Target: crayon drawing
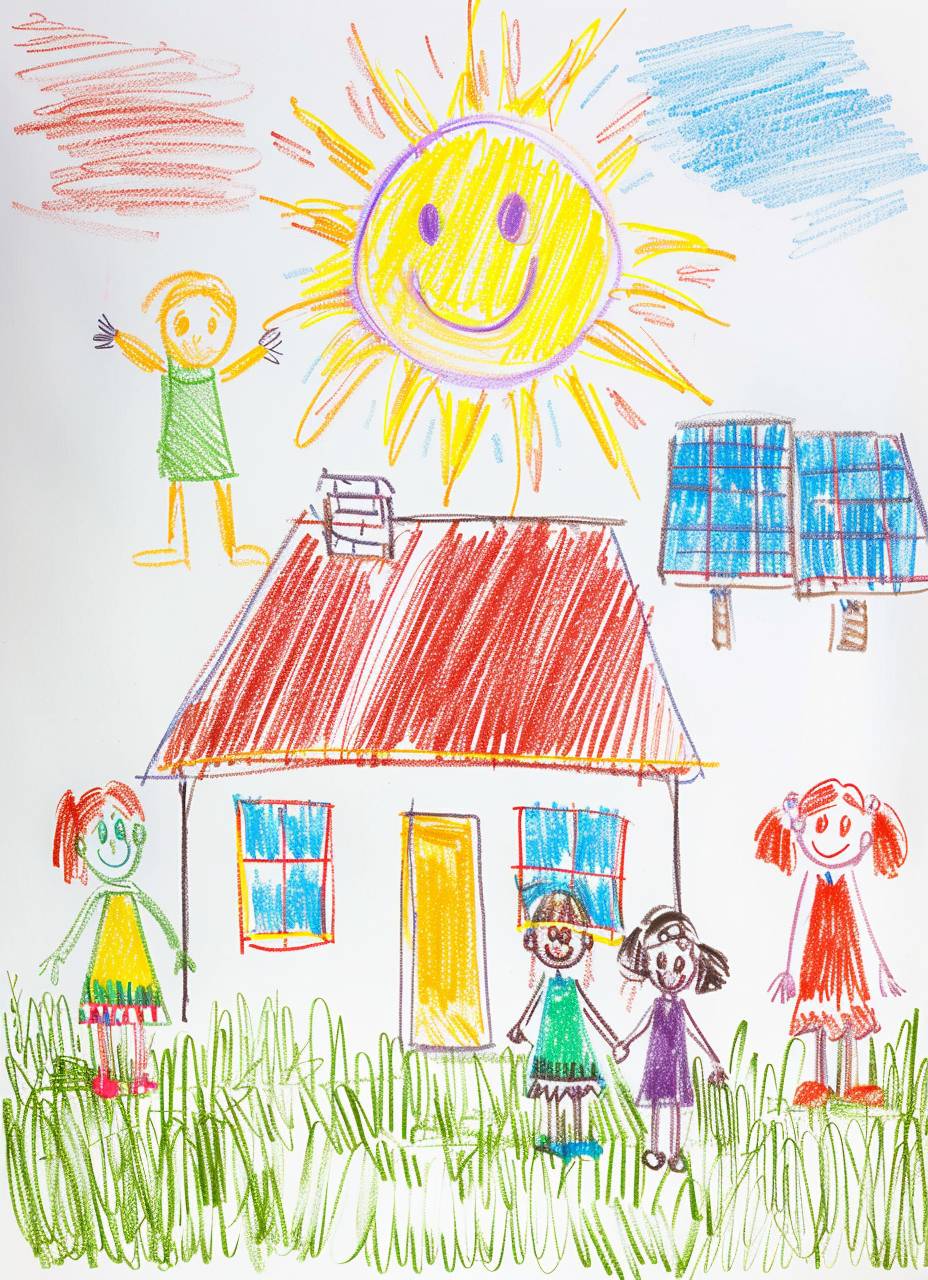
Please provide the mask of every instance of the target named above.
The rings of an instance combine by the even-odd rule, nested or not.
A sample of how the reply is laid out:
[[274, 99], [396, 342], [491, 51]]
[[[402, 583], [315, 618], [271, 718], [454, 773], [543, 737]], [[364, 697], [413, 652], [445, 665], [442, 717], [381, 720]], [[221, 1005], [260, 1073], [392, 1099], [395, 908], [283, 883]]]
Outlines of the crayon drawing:
[[[296, 445], [312, 445], [379, 368], [387, 371], [382, 424], [388, 459], [395, 462], [427, 404], [439, 414], [444, 505], [475, 450], [491, 414], [510, 420], [516, 464], [512, 513], [517, 509], [523, 470], [536, 491], [541, 483], [543, 447], [541, 405], [557, 387], [595, 436], [609, 467], [622, 468], [634, 494], [639, 495], [615, 424], [637, 427], [642, 420], [630, 402], [629, 373], [712, 403], [665, 351], [653, 329], [671, 328], [686, 316], [723, 324], [701, 305], [693, 286], [711, 286], [718, 264], [735, 256], [691, 232], [635, 221], [632, 203], [619, 199], [622, 221], [613, 215], [609, 192], [624, 192], [638, 156], [642, 103], [635, 99], [612, 118], [601, 108], [596, 164], [587, 164], [557, 132], [565, 108], [584, 82], [595, 93], [591, 69], [623, 16], [590, 22], [535, 82], [522, 75], [522, 47], [532, 32], [503, 14], [502, 66], [494, 87], [477, 33], [479, 0], [467, 0], [464, 69], [449, 89], [431, 43], [433, 82], [424, 94], [398, 69], [394, 81], [377, 66], [353, 24], [348, 45], [364, 87], [348, 86], [348, 97], [359, 124], [380, 141], [386, 125], [407, 149], [384, 167], [294, 96], [292, 113], [357, 192], [352, 202], [317, 194], [299, 197], [263, 196], [289, 225], [337, 247], [301, 281], [301, 298], [269, 316], [268, 325], [297, 316], [304, 330], [338, 317], [342, 325], [322, 351], [317, 386], [297, 427]], [[678, 268], [669, 280], [661, 275], [670, 262]], [[312, 175], [316, 188], [328, 170]]]

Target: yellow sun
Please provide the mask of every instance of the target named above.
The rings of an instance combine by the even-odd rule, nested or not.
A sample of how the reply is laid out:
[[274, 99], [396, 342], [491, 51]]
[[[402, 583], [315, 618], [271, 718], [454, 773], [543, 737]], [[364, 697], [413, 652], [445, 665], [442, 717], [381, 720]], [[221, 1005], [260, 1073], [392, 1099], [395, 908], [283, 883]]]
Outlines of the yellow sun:
[[[593, 170], [554, 132], [569, 95], [619, 20], [600, 33], [600, 21], [591, 23], [536, 85], [520, 89], [520, 28], [502, 15], [502, 69], [498, 99], [491, 104], [486, 58], [473, 44], [478, 3], [468, 4], [465, 68], [457, 82], [445, 120], [436, 120], [406, 76], [397, 70], [396, 86], [371, 62], [354, 27], [349, 45], [369, 88], [365, 110], [353, 85], [348, 94], [360, 121], [382, 138], [374, 102], [405, 141], [407, 149], [378, 173], [372, 160], [293, 99], [294, 115], [313, 133], [332, 163], [366, 191], [363, 203], [266, 197], [295, 226], [339, 247], [303, 280], [301, 298], [266, 321], [301, 313], [303, 328], [340, 314], [350, 317], [322, 351], [319, 381], [296, 432], [300, 447], [316, 440], [367, 377], [388, 364], [383, 440], [394, 463], [424, 406], [431, 401], [439, 408], [444, 501], [471, 457], [493, 407], [503, 405], [513, 426], [517, 463], [514, 509], [524, 464], [536, 490], [541, 478], [542, 436], [537, 404], [542, 381], [550, 377], [566, 391], [592, 430], [610, 466], [622, 468], [637, 495], [613, 421], [615, 412], [636, 426], [638, 417], [618, 390], [589, 383], [581, 372], [581, 358], [592, 358], [627, 373], [643, 375], [711, 403], [646, 335], [642, 342], [606, 314], [619, 307], [650, 324], [671, 326], [670, 312], [684, 312], [719, 324], [686, 291], [639, 272], [644, 262], [675, 254], [733, 257], [687, 232], [614, 220], [607, 195], [633, 164], [639, 147], [621, 117], [599, 133], [601, 144], [614, 143]], [[281, 151], [305, 161], [300, 145], [276, 134]], [[443, 75], [426, 41], [436, 72]]]

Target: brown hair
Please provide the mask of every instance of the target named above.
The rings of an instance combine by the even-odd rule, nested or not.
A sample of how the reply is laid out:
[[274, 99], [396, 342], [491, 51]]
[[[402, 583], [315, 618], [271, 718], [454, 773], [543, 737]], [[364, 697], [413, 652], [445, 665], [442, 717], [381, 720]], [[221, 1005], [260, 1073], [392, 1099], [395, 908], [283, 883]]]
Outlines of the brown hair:
[[624, 939], [618, 954], [618, 962], [627, 977], [638, 980], [646, 979], [649, 974], [648, 949], [656, 943], [670, 941], [683, 935], [692, 943], [696, 959], [695, 991], [700, 994], [721, 989], [730, 973], [728, 960], [724, 954], [700, 941], [690, 918], [681, 912], [666, 906], [659, 906], [651, 909], [637, 926]]
[[545, 894], [536, 905], [531, 915], [532, 925], [537, 925], [558, 923], [567, 924], [579, 929], [590, 928], [591, 920], [585, 907], [577, 896], [567, 891], [556, 890]]

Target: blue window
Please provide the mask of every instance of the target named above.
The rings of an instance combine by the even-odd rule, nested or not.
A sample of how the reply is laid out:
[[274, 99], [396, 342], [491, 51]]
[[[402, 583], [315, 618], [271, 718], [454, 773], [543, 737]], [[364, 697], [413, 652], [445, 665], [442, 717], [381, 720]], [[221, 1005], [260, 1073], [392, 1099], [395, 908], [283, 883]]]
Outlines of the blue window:
[[235, 796], [240, 894], [240, 939], [243, 952], [246, 945], [263, 950], [292, 950], [333, 942], [334, 886], [331, 847], [331, 806], [324, 803], [246, 799]]
[[550, 892], [570, 892], [581, 903], [590, 919], [592, 929], [613, 939], [623, 931], [622, 902], [623, 870], [627, 820], [614, 811], [537, 805], [517, 809], [519, 824], [519, 860], [517, 870], [519, 926], [523, 927], [542, 898]]

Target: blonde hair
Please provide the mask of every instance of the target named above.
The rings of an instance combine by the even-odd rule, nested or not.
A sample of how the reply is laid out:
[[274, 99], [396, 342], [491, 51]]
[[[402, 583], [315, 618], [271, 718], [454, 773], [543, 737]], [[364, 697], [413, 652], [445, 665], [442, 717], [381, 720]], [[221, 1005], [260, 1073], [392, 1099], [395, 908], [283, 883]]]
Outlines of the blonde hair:
[[142, 311], [147, 311], [160, 294], [164, 294], [158, 309], [157, 317], [160, 324], [171, 309], [188, 297], [202, 295], [210, 297], [235, 325], [237, 309], [235, 299], [227, 284], [220, 278], [214, 275], [197, 271], [184, 271], [165, 277], [152, 288], [142, 303]]

